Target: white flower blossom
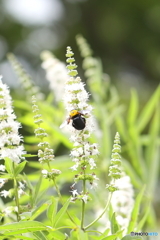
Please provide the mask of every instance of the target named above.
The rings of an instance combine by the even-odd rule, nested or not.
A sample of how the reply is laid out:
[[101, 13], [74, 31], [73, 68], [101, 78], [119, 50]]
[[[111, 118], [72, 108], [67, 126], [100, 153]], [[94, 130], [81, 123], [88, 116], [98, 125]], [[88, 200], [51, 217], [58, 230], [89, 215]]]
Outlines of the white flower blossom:
[[9, 191], [4, 190], [0, 192], [0, 194], [1, 196], [6, 198], [7, 197], [9, 196]]
[[86, 204], [88, 200], [88, 195], [84, 194], [82, 198], [82, 199]]
[[41, 171], [41, 172], [44, 178], [46, 178], [48, 174], [48, 170], [44, 169]]
[[[65, 85], [65, 90], [63, 99], [66, 111], [69, 118], [66, 122], [67, 127], [71, 134], [70, 140], [73, 142], [74, 147], [71, 152], [72, 161], [76, 164], [69, 169], [76, 171], [80, 170], [80, 174], [75, 174], [75, 181], [76, 183], [81, 180], [85, 181], [89, 181], [92, 188], [97, 186], [96, 178], [95, 180], [93, 174], [87, 173], [84, 172], [86, 168], [92, 169], [96, 168], [95, 158], [99, 153], [97, 148], [97, 144], [91, 144], [88, 139], [95, 129], [94, 124], [92, 112], [93, 108], [88, 104], [89, 94], [85, 89], [85, 84], [81, 80], [81, 78], [77, 76], [77, 71], [74, 69], [78, 66], [74, 63], [73, 53], [70, 47], [68, 47], [66, 57], [67, 55], [67, 64], [68, 62], [67, 68], [69, 71], [69, 76], [71, 77], [66, 78]], [[76, 128], [74, 124], [75, 124], [73, 117], [77, 115], [71, 116], [72, 112], [79, 115], [84, 127]], [[88, 196], [85, 190], [81, 199], [87, 204]], [[61, 127], [64, 125], [62, 123]]]
[[10, 207], [6, 207], [3, 211], [3, 213], [7, 216], [8, 216], [12, 213], [14, 212], [14, 207], [12, 206], [8, 206]]
[[10, 158], [14, 162], [18, 163], [23, 159], [25, 159], [21, 156], [26, 153], [25, 152], [23, 146], [19, 144], [22, 140], [22, 136], [18, 135], [18, 130], [21, 126], [19, 125], [21, 124], [16, 121], [15, 122], [16, 117], [14, 113], [13, 114], [12, 102], [10, 94], [8, 88], [5, 84], [2, 83], [2, 77], [0, 77], [0, 141], [0, 159], [4, 159], [6, 157]]
[[14, 208], [14, 212], [18, 212], [18, 207], [16, 205]]
[[20, 199], [20, 196], [25, 194], [26, 193], [22, 190], [24, 189], [19, 188], [21, 189], [18, 189], [18, 196]]
[[79, 194], [78, 193], [77, 189], [71, 191], [73, 197], [75, 197]]
[[50, 89], [54, 91], [56, 101], [61, 101], [61, 96], [63, 96], [64, 92], [64, 82], [68, 77], [66, 66], [65, 64], [60, 61], [52, 55], [52, 53], [48, 51], [44, 51], [41, 55], [43, 61], [42, 66], [42, 68], [44, 68], [46, 72], [46, 77], [50, 84]]
[[25, 189], [25, 184], [21, 182], [19, 182], [19, 188], [24, 189]]
[[5, 166], [1, 164], [0, 167], [0, 171], [4, 171], [3, 172], [5, 171]]
[[71, 167], [69, 168], [73, 171], [77, 171], [78, 167], [79, 167], [79, 163], [77, 163]]
[[0, 188], [2, 188], [3, 187], [7, 180], [7, 179], [4, 178], [0, 178]]
[[116, 218], [119, 225], [125, 228], [127, 228], [130, 221], [131, 214], [134, 204], [134, 192], [133, 187], [130, 180], [130, 177], [126, 175], [123, 172], [123, 176], [119, 179], [115, 180], [115, 184], [118, 189], [117, 191], [114, 191], [112, 197], [111, 202], [114, 212], [116, 212]]
[[91, 158], [89, 159], [90, 169], [92, 169], [96, 168], [96, 166], [95, 162], [93, 158]]
[[[96, 167], [96, 164], [93, 157], [91, 156], [99, 154], [98, 153], [97, 146], [96, 144], [90, 144], [87, 140], [87, 139], [94, 130], [93, 118], [92, 113], [92, 106], [90, 106], [87, 102], [89, 98], [89, 94], [87, 92], [84, 87], [86, 85], [81, 81], [80, 77], [73, 77], [71, 76], [66, 79], [65, 89], [64, 100], [65, 107], [69, 115], [70, 111], [75, 110], [82, 112], [83, 115], [84, 113], [85, 123], [86, 121], [84, 130], [80, 131], [75, 129], [72, 125], [71, 128], [71, 136], [70, 140], [74, 142], [74, 146], [75, 148], [71, 151], [71, 155], [72, 157], [77, 159], [82, 157], [83, 155], [89, 161], [90, 157], [91, 158], [90, 162], [91, 166], [92, 169]], [[76, 169], [78, 167], [77, 164], [72, 168]], [[71, 59], [71, 63], [73, 62], [73, 58], [69, 58], [68, 60]], [[73, 70], [74, 71], [77, 72], [71, 68], [71, 74]], [[72, 124], [72, 119], [71, 122], [68, 126]], [[70, 50], [70, 48], [68, 48], [68, 53]], [[71, 65], [68, 65], [68, 70], [70, 66]], [[74, 64], [71, 66], [75, 66]]]

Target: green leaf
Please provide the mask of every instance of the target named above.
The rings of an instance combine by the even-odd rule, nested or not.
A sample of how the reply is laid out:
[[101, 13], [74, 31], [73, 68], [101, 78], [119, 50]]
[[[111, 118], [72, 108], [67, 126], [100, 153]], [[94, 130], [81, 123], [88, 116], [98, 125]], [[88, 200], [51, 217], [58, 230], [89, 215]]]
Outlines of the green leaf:
[[62, 207], [57, 214], [55, 218], [54, 225], [55, 226], [56, 226], [66, 212], [70, 202], [70, 198], [69, 198]]
[[146, 105], [141, 112], [141, 113], [137, 122], [137, 126], [136, 126], [138, 131], [140, 132], [144, 131], [142, 130], [144, 129], [151, 118], [154, 110], [159, 100], [160, 96], [160, 86], [159, 86], [154, 93]]
[[38, 240], [48, 240], [47, 236], [42, 232], [40, 231], [36, 232], [33, 233], [33, 234], [36, 238]]
[[112, 234], [116, 233], [119, 229], [119, 228], [118, 224], [116, 220], [115, 213], [113, 213], [111, 220], [111, 230]]
[[55, 135], [59, 140], [60, 141], [68, 148], [70, 149], [74, 146], [73, 145], [69, 140], [68, 136], [65, 136], [60, 128], [57, 127], [53, 124], [52, 123], [50, 127], [52, 128], [53, 133], [54, 137]]
[[124, 120], [121, 115], [118, 115], [115, 120], [117, 128], [118, 131], [122, 139], [124, 139], [124, 141], [128, 141], [127, 137], [128, 135], [128, 134], [125, 121]]
[[124, 236], [121, 240], [141, 240], [144, 239], [140, 236], [135, 236], [128, 235]]
[[128, 228], [128, 234], [133, 231], [135, 226], [137, 222], [139, 212], [140, 206], [144, 192], [145, 188], [145, 186], [144, 186], [139, 193], [136, 198], [133, 210], [132, 211], [131, 218]]
[[158, 143], [159, 134], [160, 126], [160, 112], [158, 106], [157, 107], [154, 116], [150, 124], [149, 135], [148, 133], [149, 139], [148, 145], [145, 152], [145, 157], [147, 161], [147, 166], [149, 170], [146, 178], [147, 186], [148, 191], [151, 196], [154, 194], [156, 185], [158, 181], [159, 169], [159, 160], [160, 155]]
[[29, 237], [28, 237], [21, 235], [18, 236], [17, 234], [16, 239], [17, 240], [17, 239], [24, 240], [36, 240], [36, 238], [31, 237], [33, 238]]
[[113, 234], [104, 238], [100, 239], [103, 240], [114, 240], [118, 237], [121, 236], [121, 235], [123, 231], [122, 229], [121, 231], [120, 231], [115, 234]]
[[30, 103], [29, 105], [27, 101], [15, 100], [14, 98], [14, 102], [13, 102], [15, 107], [23, 110], [31, 111], [31, 107]]
[[40, 222], [36, 221], [21, 221], [23, 222], [19, 222], [8, 224], [6, 224], [2, 226], [0, 226], [0, 232], [1, 230], [5, 232], [5, 235], [11, 235], [30, 232], [41, 231], [45, 230], [48, 228], [45, 225]]
[[5, 167], [7, 172], [12, 175], [13, 173], [13, 163], [11, 159], [7, 157], [5, 159]]
[[53, 231], [55, 232], [50, 232], [48, 236], [47, 234], [47, 236], [49, 240], [54, 240], [52, 239], [57, 240], [65, 240], [66, 238], [63, 233], [62, 233], [58, 231]]
[[23, 170], [27, 162], [25, 161], [24, 161], [20, 163], [16, 166], [14, 173], [15, 171], [15, 177]]
[[37, 157], [37, 155], [31, 154], [23, 154], [23, 157], [31, 158], [32, 157]]
[[9, 239], [7, 234], [7, 237], [6, 235], [0, 236], [0, 240], [7, 240], [5, 239], [10, 240], [15, 240], [13, 239], [18, 240], [16, 239], [20, 240], [18, 239], [23, 240], [36, 240], [36, 239], [32, 237], [33, 238], [24, 236], [22, 235], [23, 234], [14, 236], [10, 235]]
[[33, 204], [36, 204], [38, 197], [38, 196], [40, 189], [42, 181], [42, 175], [40, 175], [40, 176], [36, 185], [36, 186], [33, 196]]
[[93, 232], [98, 234], [96, 235], [90, 235], [91, 238], [97, 240], [101, 240], [108, 236], [109, 232], [110, 232], [110, 228], [108, 228], [103, 232], [104, 233], [99, 236], [96, 236], [100, 234], [100, 232], [99, 231], [95, 231]]
[[105, 238], [103, 237], [107, 237], [110, 231], [110, 228], [107, 228], [103, 233], [102, 235], [97, 238], [97, 240], [101, 240]]
[[81, 240], [81, 239], [85, 240], [89, 240], [88, 235], [88, 233], [83, 231], [84, 230], [79, 229], [78, 234], [79, 238], [77, 239]]
[[137, 173], [131, 165], [130, 162], [123, 158], [122, 160], [122, 164], [125, 170], [126, 173], [128, 173], [126, 174], [130, 176], [132, 183], [135, 187], [139, 189], [141, 187], [142, 183], [142, 182]]
[[131, 96], [130, 105], [129, 107], [127, 119], [129, 127], [130, 126], [134, 126], [136, 119], [137, 121], [138, 107], [138, 98], [137, 91], [134, 89], [131, 90]]
[[53, 197], [52, 197], [51, 201], [52, 199], [52, 201], [49, 207], [48, 206], [47, 216], [50, 221], [51, 221], [51, 225], [53, 226], [54, 224], [55, 218], [57, 211], [58, 203], [58, 199]]
[[30, 219], [30, 220], [34, 220], [36, 218], [47, 209], [49, 205], [49, 201], [42, 204], [42, 205], [34, 210], [32, 215]]
[[145, 208], [145, 212], [142, 218], [138, 223], [138, 225], [136, 229], [137, 231], [141, 231], [139, 230], [143, 229], [143, 227], [146, 221], [150, 211], [150, 202], [146, 204]]

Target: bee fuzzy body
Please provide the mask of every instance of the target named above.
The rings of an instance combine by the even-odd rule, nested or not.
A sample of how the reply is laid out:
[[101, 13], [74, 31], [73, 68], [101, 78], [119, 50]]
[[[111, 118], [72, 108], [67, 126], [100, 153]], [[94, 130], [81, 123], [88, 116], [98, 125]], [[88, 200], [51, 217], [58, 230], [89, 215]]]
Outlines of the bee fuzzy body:
[[71, 110], [69, 116], [66, 120], [66, 121], [61, 124], [60, 128], [62, 128], [71, 122], [69, 121], [72, 121], [72, 126], [77, 130], [83, 130], [86, 126], [86, 121], [85, 117], [82, 116], [88, 116], [86, 115], [88, 111], [87, 112], [85, 111], [72, 110], [72, 112]]
[[85, 128], [86, 124], [86, 119], [83, 117], [82, 116], [80, 113], [71, 118], [72, 120], [72, 125], [75, 129], [79, 130], [83, 130]]

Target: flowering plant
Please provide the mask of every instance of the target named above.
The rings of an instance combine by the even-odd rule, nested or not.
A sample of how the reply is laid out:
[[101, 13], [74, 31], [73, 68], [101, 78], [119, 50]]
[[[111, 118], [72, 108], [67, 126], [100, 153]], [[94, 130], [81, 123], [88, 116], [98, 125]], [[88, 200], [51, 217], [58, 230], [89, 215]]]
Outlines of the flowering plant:
[[[33, 95], [28, 102], [14, 101], [15, 107], [21, 106], [24, 112], [19, 118], [25, 129], [24, 133], [24, 142], [25, 150], [22, 144], [23, 137], [17, 131], [22, 125], [16, 121], [16, 116], [13, 110], [11, 96], [7, 87], [0, 79], [0, 157], [1, 161], [0, 168], [0, 194], [2, 198], [1, 205], [1, 221], [5, 221], [0, 227], [0, 239], [53, 239], [57, 240], [96, 239], [100, 240], [123, 239], [131, 239], [130, 232], [142, 230], [150, 210], [150, 201], [145, 200], [148, 205], [145, 214], [141, 205], [145, 191], [145, 187], [138, 174], [144, 171], [140, 169], [135, 172], [125, 158], [125, 154], [133, 158], [136, 153], [132, 149], [139, 147], [132, 140], [134, 115], [129, 121], [130, 135], [127, 135], [121, 114], [123, 107], [118, 103], [116, 90], [112, 85], [109, 90], [108, 76], [101, 73], [99, 69], [100, 62], [92, 57], [89, 47], [82, 37], [78, 36], [77, 41], [84, 58], [84, 64], [85, 74], [88, 78], [86, 87], [78, 75], [72, 49], [67, 46], [67, 72], [63, 64], [48, 52], [44, 52], [41, 56], [44, 61], [42, 65], [47, 72], [46, 76], [50, 82], [50, 86], [55, 96], [42, 101], [40, 90], [32, 91]], [[13, 55], [9, 55], [9, 59], [16, 68], [23, 84], [31, 87], [31, 80], [24, 71]], [[150, 108], [156, 105], [158, 96], [156, 91]], [[115, 138], [111, 133], [113, 121], [115, 121], [114, 130]], [[142, 116], [138, 124], [140, 132], [142, 128]], [[92, 95], [92, 105], [89, 99], [90, 95], [87, 91], [88, 87]], [[111, 99], [106, 105], [108, 90]], [[154, 122], [157, 127], [157, 114], [155, 113]], [[120, 135], [123, 142], [122, 147], [122, 158], [121, 151]], [[140, 237], [132, 236], [132, 240], [142, 238]], [[136, 197], [135, 189], [140, 190]], [[131, 107], [136, 104], [132, 100]], [[151, 136], [156, 136], [153, 130]], [[27, 93], [27, 99], [31, 93]], [[36, 139], [31, 133], [35, 133]], [[132, 165], [137, 166], [137, 162]], [[25, 133], [28, 129], [28, 135]]]

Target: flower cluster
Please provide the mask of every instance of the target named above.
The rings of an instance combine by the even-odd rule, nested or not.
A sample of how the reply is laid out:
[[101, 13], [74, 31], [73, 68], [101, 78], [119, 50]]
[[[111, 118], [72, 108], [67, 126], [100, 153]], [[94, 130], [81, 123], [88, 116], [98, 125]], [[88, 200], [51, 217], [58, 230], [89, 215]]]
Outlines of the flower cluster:
[[68, 77], [68, 76], [65, 64], [60, 61], [56, 58], [54, 56], [51, 52], [47, 51], [43, 51], [41, 54], [41, 57], [43, 61], [42, 66], [42, 68], [44, 68], [46, 72], [46, 77], [50, 84], [50, 89], [53, 90], [53, 91], [55, 95], [55, 100], [58, 101], [56, 102], [61, 101], [61, 96], [63, 96], [64, 92], [64, 82]]
[[[13, 111], [12, 102], [12, 101], [8, 87], [4, 84], [2, 82], [2, 77], [0, 77], [0, 160], [4, 160], [8, 162], [10, 166], [11, 169], [18, 164], [23, 160], [25, 159], [23, 156], [25, 153], [23, 145], [20, 145], [21, 141], [23, 140], [22, 136], [19, 135], [18, 130], [21, 127], [19, 122], [16, 121], [16, 117]], [[17, 193], [17, 197], [19, 197], [24, 194], [25, 194], [24, 190], [25, 186], [22, 182], [19, 182], [19, 187], [15, 188], [15, 187], [8, 190], [5, 190], [5, 189], [0, 192], [0, 196], [6, 198], [6, 197], [10, 197], [11, 198], [16, 196], [16, 191]], [[1, 175], [4, 175], [5, 171], [8, 171], [7, 167], [0, 163], [0, 167]], [[8, 178], [2, 178], [4, 177], [0, 178], [0, 187], [1, 189], [8, 180]], [[5, 165], [8, 166], [8, 164]]]
[[[95, 158], [99, 153], [96, 143], [91, 144], [88, 139], [94, 130], [93, 118], [92, 113], [92, 108], [87, 102], [89, 98], [89, 94], [86, 91], [84, 87], [85, 84], [81, 81], [80, 77], [76, 77], [77, 75], [76, 65], [74, 62], [73, 53], [70, 47], [68, 47], [66, 56], [67, 58], [67, 64], [68, 62], [67, 68], [69, 72], [70, 77], [66, 80], [65, 87], [64, 102], [68, 115], [69, 115], [72, 110], [76, 110], [81, 121], [82, 121], [86, 124], [82, 130], [77, 130], [73, 125], [73, 120], [71, 117], [71, 123], [67, 125], [71, 133], [70, 140], [74, 143], [74, 147], [71, 153], [72, 161], [76, 164], [70, 168], [74, 171], [80, 170], [80, 173], [75, 176], [75, 181], [76, 183], [81, 180], [84, 181], [88, 181], [92, 187], [96, 187], [98, 178], [96, 177], [95, 172], [91, 174], [87, 172], [96, 168]], [[84, 192], [80, 194], [73, 197], [74, 200], [78, 198], [82, 198], [88, 199], [88, 194]]]
[[111, 192], [113, 192], [119, 189], [117, 187], [115, 184], [115, 180], [119, 179], [121, 176], [121, 157], [119, 153], [121, 152], [120, 139], [119, 133], [117, 132], [115, 136], [115, 138], [112, 152], [110, 164], [109, 169], [109, 175], [107, 176], [110, 176], [112, 180], [111, 179], [111, 183], [106, 185], [106, 188]]
[[79, 33], [76, 37], [77, 44], [79, 48], [83, 61], [82, 65], [84, 70], [84, 74], [87, 80], [87, 84], [92, 94], [93, 100], [95, 97], [95, 100], [101, 102], [102, 100], [106, 102], [106, 98], [107, 94], [106, 89], [108, 89], [108, 85], [110, 81], [109, 75], [105, 73], [102, 72], [102, 68], [100, 60], [97, 58], [93, 57], [93, 52], [85, 38], [81, 35]]
[[47, 169], [43, 169], [42, 172], [43, 177], [49, 179], [53, 179], [62, 173], [60, 172], [62, 171], [55, 169], [51, 169], [50, 164], [50, 162], [54, 161], [54, 153], [53, 149], [50, 148], [50, 144], [46, 141], [43, 141], [44, 138], [48, 136], [48, 135], [43, 127], [42, 129], [40, 126], [43, 122], [42, 117], [41, 119], [41, 114], [39, 113], [39, 109], [37, 104], [35, 96], [32, 96], [32, 107], [34, 115], [34, 123], [39, 126], [37, 127], [39, 128], [35, 129], [35, 134], [41, 141], [38, 145], [38, 152], [39, 162], [42, 164], [47, 164], [49, 167], [49, 172]]
[[37, 98], [42, 100], [44, 97], [44, 96], [40, 91], [39, 87], [35, 86], [35, 85], [30, 76], [24, 69], [20, 63], [14, 55], [15, 54], [9, 53], [8, 56], [7, 55], [9, 61], [11, 62], [12, 66], [17, 74], [19, 79], [21, 83], [23, 88], [24, 88], [26, 95], [26, 96], [30, 102], [30, 100], [32, 95], [36, 95]]
[[[15, 196], [15, 190], [16, 189], [12, 188], [11, 189], [7, 191], [8, 190], [4, 190], [0, 192], [0, 196], [4, 197], [4, 198], [8, 197], [11, 198]], [[24, 183], [20, 182], [19, 181], [18, 194], [19, 199], [20, 197], [21, 196], [23, 195], [26, 194], [24, 190], [25, 188], [25, 181]]]
[[112, 207], [116, 213], [116, 219], [119, 225], [124, 228], [127, 229], [128, 225], [130, 221], [131, 214], [134, 204], [134, 192], [133, 187], [130, 180], [130, 177], [128, 176], [123, 172], [122, 171], [122, 176], [120, 179], [116, 179], [115, 182], [116, 187], [117, 185], [118, 191], [113, 192], [111, 203]]
[[120, 139], [119, 133], [117, 131], [115, 138], [111, 157], [111, 161], [109, 169], [109, 175], [111, 178], [111, 183], [106, 185], [107, 189], [112, 193], [111, 203], [113, 210], [116, 214], [116, 219], [119, 225], [125, 229], [126, 230], [129, 223], [131, 214], [134, 204], [134, 198], [133, 200], [134, 193], [132, 185], [130, 181], [130, 177], [126, 175], [123, 171], [121, 167], [121, 157], [119, 153], [121, 152]]
[[[21, 126], [20, 123], [15, 120], [16, 118], [15, 114], [13, 113], [12, 102], [8, 87], [4, 84], [2, 82], [2, 77], [0, 77], [0, 140], [1, 138], [0, 145], [0, 159], [10, 158], [13, 162], [18, 163], [22, 160], [24, 160], [23, 156], [25, 153], [23, 146], [24, 145], [20, 145], [20, 142], [24, 139], [18, 134], [18, 130]], [[1, 170], [5, 169], [1, 165]]]

